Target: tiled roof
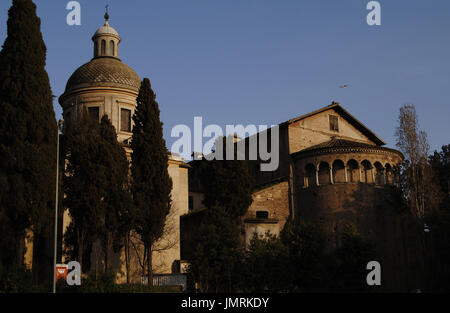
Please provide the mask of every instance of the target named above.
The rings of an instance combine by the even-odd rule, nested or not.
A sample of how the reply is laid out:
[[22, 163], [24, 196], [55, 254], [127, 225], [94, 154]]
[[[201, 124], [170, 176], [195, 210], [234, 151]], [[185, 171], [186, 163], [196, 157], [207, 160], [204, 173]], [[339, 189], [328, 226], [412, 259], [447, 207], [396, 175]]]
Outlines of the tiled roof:
[[312, 153], [322, 153], [334, 151], [344, 149], [347, 151], [349, 148], [350, 150], [357, 149], [364, 149], [382, 151], [395, 153], [402, 155], [398, 150], [382, 147], [377, 145], [354, 141], [337, 138], [333, 138], [326, 142], [306, 148], [297, 152], [293, 153], [292, 156], [307, 154]]
[[371, 148], [377, 147], [377, 146], [365, 143], [364, 143], [336, 138], [334, 138], [329, 141], [316, 145], [309, 147], [305, 149], [301, 150], [302, 152], [321, 149], [325, 148], [329, 148], [350, 147]]
[[102, 57], [100, 58], [96, 58], [78, 68], [69, 79], [66, 88], [66, 92], [75, 89], [86, 87], [94, 87], [98, 86], [117, 87], [128, 88], [137, 91], [139, 90], [141, 82], [140, 78], [136, 72], [118, 59], [109, 57]]

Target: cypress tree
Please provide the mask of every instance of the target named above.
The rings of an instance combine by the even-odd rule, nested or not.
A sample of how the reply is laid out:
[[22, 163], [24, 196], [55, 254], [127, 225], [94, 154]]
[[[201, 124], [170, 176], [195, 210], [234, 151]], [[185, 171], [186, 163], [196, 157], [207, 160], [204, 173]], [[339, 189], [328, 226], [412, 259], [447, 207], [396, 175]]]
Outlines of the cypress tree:
[[99, 126], [100, 144], [100, 154], [96, 160], [104, 170], [103, 186], [104, 198], [103, 212], [102, 237], [103, 246], [105, 257], [105, 272], [109, 269], [110, 264], [109, 259], [109, 255], [111, 250], [117, 253], [123, 245], [125, 236], [131, 228], [132, 214], [131, 197], [129, 193], [128, 173], [129, 169], [129, 163], [127, 159], [125, 151], [118, 141], [116, 132], [108, 117], [104, 115]]
[[66, 196], [64, 200], [64, 206], [69, 209], [69, 213], [71, 218], [70, 232], [67, 237], [68, 242], [66, 242], [71, 248], [72, 256], [72, 260], [77, 260], [82, 267], [83, 273], [89, 269], [90, 249], [98, 231], [102, 227], [101, 214], [103, 210], [102, 205], [102, 183], [104, 174], [98, 164], [97, 159], [100, 155], [100, 139], [98, 122], [89, 117], [85, 110], [73, 126], [65, 130], [64, 151], [67, 162], [64, 178], [64, 192]]
[[130, 229], [129, 220], [131, 196], [129, 194], [128, 174], [129, 166], [125, 151], [117, 140], [116, 130], [105, 114], [99, 122], [90, 118], [85, 111], [74, 127], [67, 132], [67, 157], [68, 161], [64, 187], [66, 194], [65, 204], [69, 209], [72, 220], [71, 234], [74, 257], [82, 264], [84, 263], [84, 271], [89, 270], [89, 263], [82, 262], [90, 257], [90, 248], [94, 240], [100, 240], [103, 246], [105, 271], [109, 270], [110, 264], [110, 251], [118, 252], [122, 246], [126, 231]]
[[132, 151], [132, 193], [136, 209], [136, 231], [140, 235], [147, 253], [147, 259], [148, 281], [151, 286], [152, 282], [152, 244], [163, 235], [165, 220], [171, 206], [171, 199], [170, 195], [172, 187], [172, 182], [168, 172], [168, 153], [163, 136], [163, 125], [160, 120], [160, 112], [156, 100], [156, 96], [151, 87], [149, 78], [145, 78], [142, 82], [137, 100], [137, 105], [135, 113], [133, 117], [134, 125], [131, 145]]
[[[57, 127], [52, 102], [52, 96], [48, 76], [45, 70], [46, 58], [46, 49], [40, 29], [40, 20], [36, 15], [36, 5], [30, 0], [14, 0], [9, 11], [7, 38], [0, 53], [0, 179], [1, 186], [0, 197], [0, 244], [2, 259], [5, 264], [24, 264], [24, 240], [27, 229], [32, 230], [35, 241], [35, 254], [33, 260], [33, 269], [42, 269], [42, 264], [51, 264], [52, 252], [40, 244], [51, 241], [55, 188]], [[51, 279], [51, 273], [46, 273], [46, 279]], [[51, 248], [51, 243], [45, 246]]]

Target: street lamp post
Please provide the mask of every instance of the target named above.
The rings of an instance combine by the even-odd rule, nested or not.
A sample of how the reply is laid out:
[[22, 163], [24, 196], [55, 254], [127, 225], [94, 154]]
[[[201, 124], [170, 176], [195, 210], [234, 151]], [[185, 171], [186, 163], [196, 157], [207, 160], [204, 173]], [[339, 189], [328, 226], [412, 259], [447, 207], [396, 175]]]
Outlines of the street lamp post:
[[59, 164], [60, 136], [60, 131], [62, 131], [62, 128], [64, 120], [62, 119], [58, 121], [57, 132], [57, 151], [56, 174], [56, 183], [55, 206], [55, 215], [54, 242], [54, 253], [53, 276], [53, 293], [56, 293], [56, 273], [57, 253], [57, 243], [58, 221], [58, 205], [59, 199], [58, 201], [59, 191], [58, 189], [59, 185]]

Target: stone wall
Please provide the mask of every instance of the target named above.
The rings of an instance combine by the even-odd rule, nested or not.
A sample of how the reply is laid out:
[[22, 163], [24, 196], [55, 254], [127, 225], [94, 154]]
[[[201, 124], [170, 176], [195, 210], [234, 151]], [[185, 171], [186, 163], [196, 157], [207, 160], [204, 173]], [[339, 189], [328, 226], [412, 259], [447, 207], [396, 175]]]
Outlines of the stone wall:
[[[131, 116], [133, 116], [136, 106], [136, 100], [137, 94], [127, 90], [122, 90], [104, 87], [104, 91], [98, 88], [78, 93], [70, 97], [62, 104], [64, 112], [65, 124], [75, 123], [83, 108], [87, 109], [90, 107], [99, 107], [99, 118], [106, 114], [115, 128], [118, 135], [118, 141], [121, 142], [131, 139], [132, 133], [130, 132], [121, 131], [121, 119], [120, 115], [121, 109], [126, 109], [131, 111]], [[133, 128], [133, 121], [131, 118], [131, 125]]]
[[[247, 247], [250, 242], [254, 234], [263, 235], [267, 232], [269, 232], [274, 235], [278, 236], [290, 214], [289, 193], [289, 185], [287, 181], [282, 181], [257, 190], [252, 194], [253, 201], [246, 214], [243, 219], [244, 221], [244, 240]], [[257, 212], [267, 212], [267, 218], [258, 217]]]
[[[335, 110], [330, 109], [325, 111], [301, 120], [294, 122], [289, 125], [289, 153], [291, 154], [315, 145], [328, 141], [333, 137], [338, 136], [341, 138], [346, 139], [368, 143], [372, 143], [368, 137], [363, 134], [346, 120], [339, 115]], [[338, 117], [339, 131], [330, 131], [329, 115], [333, 115]]]
[[333, 250], [340, 246], [340, 234], [346, 222], [354, 222], [363, 238], [375, 244], [376, 252], [376, 261], [380, 262], [382, 269], [382, 291], [400, 291], [411, 290], [420, 285], [421, 277], [420, 272], [424, 265], [420, 251], [422, 251], [420, 234], [415, 223], [400, 211], [401, 207], [398, 191], [395, 186], [378, 186], [374, 184], [338, 184], [302, 189], [298, 191], [297, 204], [297, 216], [300, 221], [319, 221], [323, 223], [328, 234], [328, 250]]

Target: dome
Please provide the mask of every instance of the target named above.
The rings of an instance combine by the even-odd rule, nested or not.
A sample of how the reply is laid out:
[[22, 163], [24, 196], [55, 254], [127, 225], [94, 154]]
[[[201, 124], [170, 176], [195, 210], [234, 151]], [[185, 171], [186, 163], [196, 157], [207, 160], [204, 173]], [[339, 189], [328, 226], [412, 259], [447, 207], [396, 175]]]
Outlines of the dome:
[[94, 38], [98, 36], [106, 36], [104, 35], [116, 36], [120, 38], [119, 33], [111, 26], [109, 24], [108, 20], [106, 20], [105, 25], [101, 26], [95, 33], [93, 37]]
[[117, 36], [120, 40], [120, 37], [118, 33], [114, 28], [109, 25], [109, 19], [110, 17], [107, 11], [104, 16], [105, 20], [105, 24], [98, 29], [94, 35], [93, 38], [100, 36], [106, 36], [110, 35], [113, 36]]
[[72, 90], [87, 87], [116, 87], [129, 89], [138, 92], [141, 84], [141, 80], [137, 73], [131, 68], [118, 59], [110, 57], [101, 57], [99, 58], [95, 58], [78, 68], [71, 76], [66, 86], [66, 93]]
[[106, 25], [101, 26], [96, 32], [94, 35], [94, 37], [102, 35], [111, 35], [120, 37], [117, 31], [107, 23], [104, 24]]

